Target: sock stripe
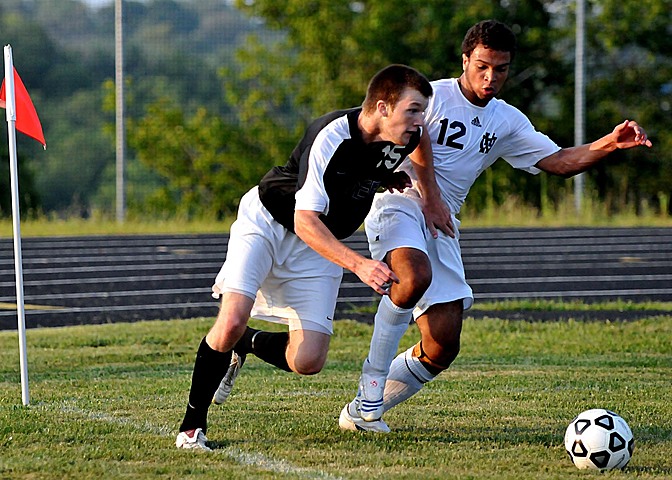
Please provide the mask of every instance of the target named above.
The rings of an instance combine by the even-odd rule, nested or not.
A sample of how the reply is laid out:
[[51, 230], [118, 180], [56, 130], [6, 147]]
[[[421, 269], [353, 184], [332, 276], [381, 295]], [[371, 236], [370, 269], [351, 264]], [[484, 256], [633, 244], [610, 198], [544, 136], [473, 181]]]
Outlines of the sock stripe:
[[383, 400], [382, 398], [379, 400], [375, 401], [371, 401], [363, 399], [360, 399], [360, 405], [359, 403], [360, 410], [365, 411], [372, 411], [377, 409], [383, 404]]
[[411, 367], [410, 363], [407, 356], [405, 354], [404, 359], [404, 361], [406, 366], [408, 370], [415, 379], [422, 384], [426, 383], [426, 381], [424, 380], [415, 373]]
[[260, 332], [262, 331], [258, 330], [252, 335], [251, 340], [251, 351], [254, 351], [255, 347], [255, 339]]

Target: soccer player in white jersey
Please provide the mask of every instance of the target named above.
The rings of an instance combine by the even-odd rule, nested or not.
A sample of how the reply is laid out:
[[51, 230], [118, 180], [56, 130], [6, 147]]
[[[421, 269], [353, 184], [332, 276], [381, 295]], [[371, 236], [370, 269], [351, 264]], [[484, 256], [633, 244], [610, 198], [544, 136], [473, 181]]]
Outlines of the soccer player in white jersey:
[[[206, 434], [208, 409], [211, 402], [220, 403], [227, 398], [246, 355], [252, 354], [281, 369], [307, 375], [318, 373], [326, 362], [337, 295], [344, 268], [349, 269], [378, 293], [387, 295], [387, 285], [399, 280], [384, 262], [368, 259], [340, 242], [361, 225], [379, 188], [402, 190], [411, 185], [407, 173], [396, 171], [401, 162], [417, 147], [422, 137], [423, 114], [432, 90], [429, 81], [416, 70], [404, 65], [390, 65], [379, 72], [370, 80], [363, 106], [329, 113], [312, 123], [284, 166], [275, 167], [241, 199], [237, 218], [231, 228], [226, 259], [213, 287], [213, 295], [222, 299], [217, 320], [198, 346], [186, 411], [176, 441], [176, 447], [208, 450]], [[249, 316], [289, 324], [288, 332], [266, 332], [247, 327]], [[416, 172], [428, 182], [428, 189], [438, 192], [430, 163], [416, 166]]]
[[[381, 417], [384, 412], [412, 396], [453, 362], [459, 353], [463, 314], [473, 303], [472, 290], [466, 282], [459, 243], [459, 222], [455, 217], [477, 177], [500, 157], [516, 168], [535, 175], [541, 171], [567, 177], [583, 172], [615, 150], [651, 145], [644, 131], [636, 122], [626, 120], [611, 132], [593, 143], [570, 148], [561, 148], [545, 135], [537, 131], [523, 113], [496, 97], [506, 80], [516, 49], [516, 37], [507, 26], [493, 19], [475, 24], [467, 33], [462, 44], [463, 74], [458, 78], [444, 79], [432, 82], [434, 93], [425, 112], [426, 131], [431, 140], [436, 178], [443, 200], [454, 216], [444, 222], [452, 226], [452, 232], [434, 237], [424, 223], [419, 191], [414, 187], [401, 194], [379, 194], [365, 223], [372, 258], [385, 261], [401, 281], [392, 285], [389, 295], [382, 298], [374, 318], [374, 331], [368, 356], [364, 362], [357, 395], [341, 412], [339, 424], [342, 429], [388, 432], [389, 428]], [[413, 316], [421, 334], [421, 342], [395, 357], [400, 339]], [[420, 148], [410, 157], [416, 161], [424, 155], [432, 155], [426, 148]], [[415, 182], [416, 176], [411, 164], [407, 161], [401, 166]]]

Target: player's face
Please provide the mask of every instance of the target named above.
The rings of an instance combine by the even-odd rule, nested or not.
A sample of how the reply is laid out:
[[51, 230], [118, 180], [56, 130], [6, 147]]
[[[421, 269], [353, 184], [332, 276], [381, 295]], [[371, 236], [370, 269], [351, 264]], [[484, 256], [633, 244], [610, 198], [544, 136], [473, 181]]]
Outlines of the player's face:
[[484, 106], [499, 93], [508, 76], [511, 59], [510, 53], [488, 49], [479, 44], [472, 52], [470, 57], [463, 55], [463, 75], [459, 78], [463, 94], [472, 103], [478, 106]]
[[381, 132], [382, 139], [390, 141], [400, 145], [406, 145], [410, 141], [411, 137], [424, 123], [424, 113], [429, 100], [418, 91], [411, 88], [406, 88], [402, 93], [396, 105], [392, 108], [385, 104], [384, 119], [384, 126]]

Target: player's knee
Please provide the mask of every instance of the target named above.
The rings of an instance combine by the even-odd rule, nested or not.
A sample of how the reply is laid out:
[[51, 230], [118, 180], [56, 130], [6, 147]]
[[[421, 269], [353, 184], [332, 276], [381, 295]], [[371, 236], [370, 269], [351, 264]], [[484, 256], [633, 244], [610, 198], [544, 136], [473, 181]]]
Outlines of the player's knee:
[[460, 344], [459, 340], [446, 345], [442, 348], [439, 356], [439, 362], [443, 365], [449, 366], [456, 359], [459, 354], [460, 350]]
[[436, 375], [449, 368], [452, 363], [458, 356], [460, 349], [460, 343], [458, 338], [457, 340], [444, 343], [438, 343], [431, 341], [422, 341], [415, 346], [414, 355], [421, 361], [428, 371]]
[[296, 373], [302, 375], [313, 375], [319, 373], [325, 365], [328, 353], [330, 340], [330, 335], [324, 333], [311, 330], [302, 330], [298, 331], [290, 332], [290, 340], [287, 347], [286, 356], [287, 362], [291, 370]]
[[291, 348], [287, 358], [290, 368], [296, 373], [302, 375], [314, 375], [320, 372], [326, 362], [326, 352], [311, 350], [300, 350], [292, 353]]
[[417, 298], [416, 304], [429, 287], [431, 283], [432, 279], [432, 274], [431, 269], [424, 269], [417, 272], [413, 279], [414, 285], [413, 293]]
[[393, 283], [391, 289], [391, 300], [398, 306], [402, 308], [412, 308], [420, 300], [431, 283], [432, 277], [432, 271], [431, 264], [426, 254], [422, 251], [411, 248], [401, 248], [388, 252], [386, 257], [386, 261], [390, 266], [400, 280], [399, 284]]
[[314, 375], [320, 372], [323, 367], [325, 362], [319, 359], [298, 359], [298, 358], [293, 361], [292, 370], [296, 373], [300, 375]]
[[220, 321], [218, 320], [215, 324], [212, 329], [221, 336], [227, 338], [233, 338], [237, 341], [244, 332], [247, 326], [248, 320], [247, 318], [229, 317]]
[[441, 339], [435, 346], [433, 350], [433, 355], [440, 364], [448, 366], [456, 359], [459, 354], [461, 346], [460, 341], [460, 337], [452, 335]]
[[210, 347], [218, 351], [225, 351], [231, 349], [244, 333], [247, 325], [247, 319], [242, 319], [234, 317], [225, 317], [219, 316], [217, 320], [211, 328], [207, 335], [207, 341]]
[[220, 306], [215, 325], [216, 328], [231, 330], [237, 330], [244, 329], [249, 319], [251, 310], [253, 305], [254, 299], [242, 294], [229, 292], [222, 295]]
[[420, 268], [412, 273], [400, 276], [400, 284], [393, 284], [391, 291], [391, 299], [396, 305], [402, 308], [410, 308], [414, 307], [424, 294], [431, 282], [431, 269]]

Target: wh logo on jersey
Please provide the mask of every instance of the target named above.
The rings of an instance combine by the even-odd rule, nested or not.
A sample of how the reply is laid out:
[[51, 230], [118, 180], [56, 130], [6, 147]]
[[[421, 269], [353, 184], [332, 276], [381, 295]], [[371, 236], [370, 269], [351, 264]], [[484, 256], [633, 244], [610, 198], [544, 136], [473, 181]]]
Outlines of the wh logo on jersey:
[[497, 138], [495, 134], [491, 134], [488, 132], [486, 132], [481, 139], [479, 152], [487, 154], [492, 148]]
[[401, 158], [401, 154], [396, 151], [396, 149], [404, 149], [404, 146], [396, 145], [392, 146], [388, 145], [383, 149], [383, 153], [385, 156], [385, 158], [381, 159], [376, 166], [376, 168], [380, 167], [384, 162], [386, 169], [390, 170], [396, 167], [397, 164]]

